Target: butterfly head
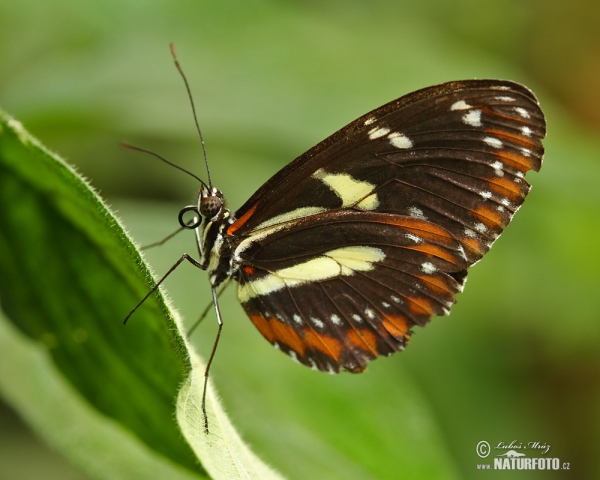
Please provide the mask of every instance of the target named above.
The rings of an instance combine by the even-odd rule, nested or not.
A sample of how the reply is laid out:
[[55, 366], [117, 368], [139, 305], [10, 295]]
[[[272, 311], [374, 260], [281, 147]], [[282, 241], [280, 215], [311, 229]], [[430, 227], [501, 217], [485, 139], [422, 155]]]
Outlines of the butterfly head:
[[222, 192], [216, 188], [203, 186], [199, 193], [198, 206], [198, 211], [202, 217], [209, 220], [213, 220], [222, 217], [225, 209], [224, 206], [224, 198]]

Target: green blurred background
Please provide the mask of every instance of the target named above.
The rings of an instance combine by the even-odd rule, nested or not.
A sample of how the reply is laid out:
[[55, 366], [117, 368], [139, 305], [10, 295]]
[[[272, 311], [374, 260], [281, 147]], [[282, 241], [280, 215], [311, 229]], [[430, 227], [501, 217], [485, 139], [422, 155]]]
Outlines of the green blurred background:
[[[172, 64], [167, 44], [174, 41], [195, 95], [212, 168], [213, 183], [223, 190], [234, 210], [284, 164], [359, 115], [412, 90], [448, 80], [467, 78], [507, 78], [527, 84], [537, 93], [548, 120], [547, 154], [542, 172], [528, 177], [534, 188], [525, 206], [490, 253], [470, 274], [470, 280], [450, 318], [435, 319], [403, 354], [373, 363], [365, 377], [326, 378], [296, 366], [268, 345], [249, 323], [229, 291], [223, 302], [226, 326], [213, 374], [225, 404], [246, 439], [263, 458], [293, 478], [301, 478], [304, 449], [323, 448], [323, 462], [327, 462], [327, 446], [312, 444], [314, 431], [336, 426], [322, 422], [329, 412], [343, 410], [344, 393], [368, 387], [381, 368], [410, 376], [435, 420], [459, 478], [512, 478], [513, 473], [477, 472], [477, 442], [539, 441], [553, 447], [548, 455], [571, 463], [571, 472], [552, 472], [553, 478], [600, 478], [600, 256], [598, 249], [600, 234], [600, 4], [595, 0], [491, 0], [360, 1], [356, 0], [284, 1], [113, 0], [83, 1], [0, 0], [0, 104], [48, 146], [77, 167], [117, 211], [136, 240], [143, 244], [159, 239], [176, 228], [179, 207], [195, 201], [197, 184], [174, 169], [118, 147], [122, 139], [156, 151], [203, 176], [201, 153], [183, 86]], [[0, 406], [0, 477], [10, 479], [49, 478], [74, 479], [87, 478], [40, 442], [7, 405]], [[204, 274], [182, 266], [166, 287], [185, 320], [191, 323], [210, 299]], [[195, 253], [189, 236], [147, 253], [156, 272], [163, 272], [185, 251]], [[338, 401], [319, 405], [319, 384], [341, 381]], [[195, 336], [200, 352], [207, 353], [214, 337], [214, 322], [210, 319]], [[392, 396], [385, 405], [364, 404], [365, 411], [380, 409], [411, 421], [411, 412], [395, 411]], [[285, 399], [305, 397], [305, 408], [299, 413]], [[548, 478], [550, 472], [519, 472], [519, 478]], [[355, 445], [369, 441], [368, 432], [356, 431]], [[402, 478], [402, 451], [397, 452], [398, 478]]]

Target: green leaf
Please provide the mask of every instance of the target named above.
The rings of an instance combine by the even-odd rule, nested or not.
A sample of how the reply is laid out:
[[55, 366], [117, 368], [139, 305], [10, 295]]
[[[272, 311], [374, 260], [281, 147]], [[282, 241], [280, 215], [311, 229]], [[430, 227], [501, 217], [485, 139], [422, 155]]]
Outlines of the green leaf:
[[237, 478], [252, 479], [278, 479], [282, 478], [273, 470], [268, 467], [247, 448], [235, 430], [216, 397], [215, 391], [210, 384], [207, 393], [207, 413], [209, 420], [210, 435], [205, 435], [203, 417], [201, 411], [202, 394], [204, 382], [203, 365], [199, 362], [197, 356], [192, 353], [194, 369], [180, 390], [177, 406], [177, 419], [184, 435], [198, 456], [207, 461], [204, 465], [213, 478], [233, 479]]
[[[0, 302], [14, 326], [3, 323], [0, 347], [0, 388], [6, 397], [39, 432], [82, 468], [99, 478], [149, 478], [200, 478], [205, 474], [174, 420], [175, 398], [182, 382], [188, 399], [197, 398], [197, 392], [189, 387], [203, 376], [204, 367], [194, 354], [192, 363], [178, 323], [159, 294], [149, 298], [124, 328], [122, 321], [126, 314], [146, 294], [153, 282], [151, 274], [134, 245], [97, 195], [69, 166], [45, 149], [12, 118], [0, 111]], [[177, 416], [186, 439], [201, 456], [201, 464], [216, 478], [221, 478], [229, 459], [233, 458], [240, 478], [248, 478], [246, 472], [257, 471], [265, 479], [267, 470], [244, 446], [218, 406], [206, 405], [218, 416], [210, 435], [191, 434], [203, 424], [197, 415], [190, 415], [190, 402], [181, 402]], [[210, 391], [211, 404], [217, 396]], [[210, 449], [200, 447], [204, 442]]]
[[36, 430], [46, 441], [62, 452], [75, 464], [94, 477], [129, 480], [155, 478], [165, 478], [179, 480], [192, 480], [200, 476], [178, 466], [165, 457], [152, 450], [130, 431], [117, 422], [109, 419], [88, 403], [65, 377], [53, 361], [48, 351], [17, 330], [7, 319], [0, 314], [0, 392]]

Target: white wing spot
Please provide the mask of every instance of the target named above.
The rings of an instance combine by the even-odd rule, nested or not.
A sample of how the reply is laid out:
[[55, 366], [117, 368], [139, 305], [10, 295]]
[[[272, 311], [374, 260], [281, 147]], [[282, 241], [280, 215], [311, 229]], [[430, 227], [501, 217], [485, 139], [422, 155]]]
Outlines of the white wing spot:
[[[276, 231], [286, 227], [286, 222], [300, 218], [317, 214], [326, 210], [325, 208], [319, 207], [301, 207], [273, 217], [263, 222], [253, 230], [258, 232], [249, 238], [253, 242], [261, 239], [265, 236]], [[244, 242], [236, 249], [236, 253], [240, 254], [249, 246], [250, 242], [246, 243]], [[260, 230], [273, 226], [271, 230]]]
[[504, 169], [503, 171], [504, 165], [499, 161], [495, 161], [491, 166], [494, 170], [495, 175], [499, 177], [502, 177], [504, 174]]
[[522, 134], [525, 136], [530, 137], [532, 133], [532, 130], [527, 126], [523, 126], [521, 129]]
[[296, 352], [292, 350], [291, 349], [288, 353], [289, 355], [295, 362], [300, 363], [298, 358]]
[[276, 349], [280, 350], [281, 348], [278, 342], [276, 341], [274, 342], [273, 343], [273, 347]]
[[505, 211], [505, 209], [503, 205], [498, 205], [497, 208], [498, 211], [503, 212]]
[[521, 178], [525, 178], [525, 174], [523, 172], [519, 171], [516, 174], [517, 177]]
[[330, 318], [331, 321], [336, 325], [342, 325], [342, 323], [340, 317], [336, 314], [332, 314]]
[[298, 264], [272, 272], [262, 278], [238, 285], [237, 295], [240, 302], [245, 303], [253, 298], [286, 288], [292, 288], [310, 282], [353, 275], [358, 271], [369, 271], [375, 268], [374, 264], [383, 261], [386, 257], [385, 253], [378, 248], [363, 246], [350, 246], [324, 252], [319, 256]]
[[313, 323], [313, 324], [319, 328], [323, 328], [325, 325], [323, 321], [314, 317], [310, 317], [310, 319]]
[[303, 323], [302, 319], [299, 314], [294, 314], [293, 317], [293, 319], [296, 323], [301, 324]]
[[428, 274], [432, 274], [436, 272], [438, 270], [437, 269], [432, 263], [428, 262], [423, 262], [425, 263], [421, 264], [421, 269], [424, 273]]
[[479, 192], [480, 196], [485, 199], [488, 199], [492, 197], [492, 192], [488, 191], [483, 191]]
[[526, 157], [530, 157], [532, 151], [526, 148], [522, 148], [521, 151], [522, 154]]
[[380, 203], [378, 197], [376, 193], [373, 193], [357, 203], [355, 206], [364, 210], [368, 210], [370, 211], [374, 210], [378, 207]]
[[352, 317], [352, 319], [359, 323], [362, 323], [363, 320], [362, 317], [357, 314], [353, 314]]
[[501, 198], [501, 204], [507, 207], [510, 207], [510, 203], [508, 199], [507, 198], [503, 198], [502, 200]]
[[317, 370], [318, 370], [317, 366], [313, 358], [310, 357], [306, 359], [310, 364], [311, 365], [311, 369], [316, 371]]
[[528, 111], [521, 107], [515, 107], [514, 109], [516, 113], [518, 113], [521, 117], [529, 119], [530, 117], [530, 115]]
[[476, 230], [481, 233], [485, 233], [487, 231], [487, 227], [482, 223], [478, 223], [474, 225], [475, 230]]
[[459, 110], [463, 110], [468, 109], [473, 107], [465, 102], [466, 101], [461, 100], [456, 102], [450, 107], [451, 112], [452, 111]]
[[396, 302], [394, 303], [400, 303], [398, 304], [402, 303], [402, 301], [399, 297], [392, 295], [390, 297], [392, 301]]
[[514, 98], [506, 96], [498, 96], [494, 98], [497, 100], [507, 102], [514, 102], [515, 100]]
[[365, 313], [369, 319], [375, 319], [375, 314], [372, 309], [367, 308], [366, 310], [365, 308]]
[[390, 304], [384, 301], [381, 302], [381, 303], [384, 308], [390, 308], [391, 306]]
[[370, 125], [376, 121], [376, 118], [374, 117], [370, 117], [365, 120], [364, 125], [366, 126]]
[[379, 206], [379, 201], [376, 194], [371, 194], [376, 186], [368, 182], [358, 180], [346, 173], [338, 173], [336, 174], [328, 173], [322, 168], [314, 172], [312, 177], [321, 181], [335, 193], [342, 200], [342, 207], [346, 207], [354, 205], [358, 202], [358, 206], [366, 210], [373, 210]]
[[337, 373], [332, 366], [328, 363], [327, 364], [327, 370], [329, 374], [335, 374]]
[[409, 214], [410, 216], [426, 220], [426, 218], [422, 210], [414, 206], [412, 206], [408, 208]]
[[411, 140], [403, 134], [398, 132], [393, 132], [387, 135], [391, 145], [399, 149], [405, 149], [412, 148], [413, 144]]
[[390, 132], [390, 129], [386, 127], [376, 127], [368, 131], [368, 133], [369, 139], [374, 140], [382, 137], [386, 135]]
[[483, 140], [485, 143], [494, 148], [500, 148], [504, 145], [502, 143], [499, 139], [492, 137], [485, 137]]
[[405, 237], [415, 242], [416, 243], [420, 243], [423, 241], [420, 237], [416, 235], [411, 233], [407, 233], [406, 235], [405, 233]]
[[462, 120], [465, 124], [475, 127], [481, 127], [482, 125], [481, 119], [482, 111], [478, 109], [474, 109], [463, 115]]
[[471, 238], [478, 238], [478, 236], [473, 230], [466, 228], [465, 227], [464, 232], [465, 236]]

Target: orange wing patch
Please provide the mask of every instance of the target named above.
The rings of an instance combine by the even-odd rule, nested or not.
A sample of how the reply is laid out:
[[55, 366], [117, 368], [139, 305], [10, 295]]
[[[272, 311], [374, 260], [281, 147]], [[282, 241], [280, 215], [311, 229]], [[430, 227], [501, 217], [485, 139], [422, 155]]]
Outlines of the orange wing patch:
[[478, 257], [482, 256], [485, 252], [479, 239], [465, 235], [459, 240], [466, 248], [475, 253]]
[[340, 355], [343, 347], [340, 341], [335, 338], [325, 335], [319, 334], [308, 328], [304, 328], [302, 331], [306, 344], [313, 349], [320, 351], [333, 358], [337, 362], [339, 362]]
[[409, 330], [407, 321], [404, 317], [400, 316], [388, 316], [383, 318], [382, 323], [385, 330], [394, 337], [398, 339], [406, 338], [408, 340], [410, 337], [408, 331]]
[[423, 252], [427, 254], [444, 260], [452, 264], [456, 265], [456, 256], [447, 250], [439, 246], [425, 243], [409, 246], [403, 247], [407, 249]]
[[499, 138], [508, 140], [518, 144], [525, 147], [532, 148], [536, 147], [536, 143], [529, 137], [512, 133], [505, 130], [493, 129], [485, 129], [485, 132], [491, 135], [493, 135]]
[[431, 302], [421, 297], [412, 297], [408, 296], [406, 297], [409, 301], [408, 306], [411, 312], [416, 315], [425, 315], [429, 317], [433, 316], [435, 313]]
[[303, 355], [305, 347], [300, 337], [297, 332], [288, 326], [280, 322], [275, 323], [272, 319], [267, 319], [260, 315], [252, 314], [250, 318], [256, 327], [270, 343], [282, 341], [299, 354]]
[[377, 349], [377, 338], [374, 333], [367, 329], [358, 329], [356, 330], [349, 330], [347, 337], [348, 343], [355, 348], [365, 349], [365, 345], [370, 352], [375, 356], [378, 356]]
[[503, 177], [495, 177], [493, 178], [485, 179], [489, 182], [491, 190], [500, 195], [505, 196], [511, 201], [515, 201], [523, 198], [524, 194], [522, 191], [520, 186], [513, 181], [507, 178]]
[[445, 295], [454, 293], [453, 292], [444, 276], [440, 275], [416, 275], [416, 278], [420, 279], [426, 285], [435, 293]]
[[494, 154], [497, 159], [503, 163], [524, 173], [534, 168], [533, 159], [517, 153], [505, 150], [501, 150]]
[[480, 219], [480, 221], [488, 227], [503, 227], [503, 220], [502, 216], [499, 212], [488, 207], [484, 205], [481, 205], [472, 212]]
[[292, 327], [274, 318], [267, 319], [259, 315], [254, 314], [249, 316], [256, 327], [270, 343], [279, 343], [288, 347], [302, 357], [305, 357], [307, 349], [317, 350], [329, 356], [338, 363], [343, 346], [340, 341], [332, 337], [325, 335], [321, 335], [307, 328], [302, 329], [302, 336]]
[[251, 218], [255, 211], [258, 205], [258, 202], [243, 215], [227, 228], [227, 235], [232, 235], [240, 228]]
[[424, 239], [448, 244], [452, 244], [453, 236], [446, 229], [430, 222], [413, 217], [398, 215], [386, 215], [386, 220], [377, 219], [378, 222], [396, 226], [402, 227]]

